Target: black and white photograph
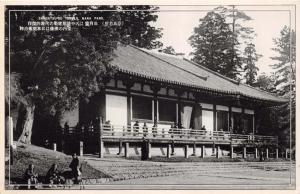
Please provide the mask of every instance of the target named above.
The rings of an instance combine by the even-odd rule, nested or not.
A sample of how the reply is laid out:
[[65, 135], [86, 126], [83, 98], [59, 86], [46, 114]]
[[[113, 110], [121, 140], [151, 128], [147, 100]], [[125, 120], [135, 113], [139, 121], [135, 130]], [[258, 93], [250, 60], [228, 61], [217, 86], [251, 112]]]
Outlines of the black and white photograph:
[[3, 142], [5, 136], [5, 165], [3, 186], [5, 190], [199, 190], [296, 190], [296, 4], [226, 4], [215, 4], [179, 5], [139, 4], [47, 5], [5, 5], [3, 10], [4, 20], [4, 76], [5, 115], [3, 119]]

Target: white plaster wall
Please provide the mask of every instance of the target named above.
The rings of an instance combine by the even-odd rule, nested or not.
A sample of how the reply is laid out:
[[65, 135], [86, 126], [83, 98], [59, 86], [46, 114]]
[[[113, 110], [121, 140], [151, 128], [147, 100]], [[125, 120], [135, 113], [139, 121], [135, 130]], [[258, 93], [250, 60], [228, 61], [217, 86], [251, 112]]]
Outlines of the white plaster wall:
[[213, 111], [210, 111], [202, 110], [202, 125], [204, 125], [207, 131], [213, 131]]
[[126, 126], [127, 124], [127, 97], [123, 96], [111, 95], [106, 94], [106, 120], [110, 120], [112, 125], [117, 125]]

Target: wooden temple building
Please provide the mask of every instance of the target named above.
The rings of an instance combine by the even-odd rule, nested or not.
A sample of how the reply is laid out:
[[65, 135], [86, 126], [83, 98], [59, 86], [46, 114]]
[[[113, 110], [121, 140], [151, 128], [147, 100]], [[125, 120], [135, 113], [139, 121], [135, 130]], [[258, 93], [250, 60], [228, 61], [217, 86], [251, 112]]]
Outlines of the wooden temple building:
[[101, 158], [106, 148], [115, 147], [119, 150], [119, 154], [129, 155], [128, 149], [132, 146], [140, 148], [143, 142], [147, 142], [147, 146], [149, 157], [151, 156], [151, 148], [159, 147], [167, 149], [166, 154], [169, 158], [175, 147], [183, 149], [185, 157], [188, 157], [189, 148], [193, 149], [192, 154], [196, 156], [196, 149], [202, 150], [198, 155], [204, 157], [206, 149], [213, 148], [212, 154], [220, 157], [219, 150], [229, 150], [230, 156], [233, 156], [234, 149], [240, 150], [245, 158], [248, 150], [254, 153], [255, 158], [258, 154], [258, 148], [264, 147], [266, 154], [271, 149], [275, 151], [278, 158], [278, 137], [262, 135], [256, 128], [256, 112], [268, 107], [277, 106], [288, 101], [287, 100], [236, 81], [221, 75], [187, 59], [178, 56], [174, 56], [130, 46], [119, 46], [115, 52], [116, 56], [110, 64], [116, 68], [117, 72], [114, 77], [106, 79], [104, 89], [92, 97], [89, 102], [83, 101], [79, 103], [78, 109], [65, 114], [64, 120], [70, 127], [65, 133], [64, 144], [82, 152], [90, 152], [98, 153]]

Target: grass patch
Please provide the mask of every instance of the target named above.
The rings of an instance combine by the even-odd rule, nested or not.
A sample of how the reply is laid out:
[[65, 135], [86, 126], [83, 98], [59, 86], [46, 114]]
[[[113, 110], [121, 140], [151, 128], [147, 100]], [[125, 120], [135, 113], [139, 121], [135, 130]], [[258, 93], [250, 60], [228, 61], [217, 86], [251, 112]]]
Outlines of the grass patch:
[[[55, 162], [58, 166], [58, 168], [61, 172], [66, 171], [70, 171], [69, 165], [72, 159], [72, 157], [59, 152], [57, 152], [47, 149], [32, 145], [27, 145], [21, 144], [14, 150], [13, 159], [13, 164], [10, 168], [10, 177], [13, 182], [19, 182], [22, 178], [25, 171], [29, 164], [34, 164], [36, 172], [40, 177], [44, 177], [51, 166]], [[86, 179], [110, 178], [109, 176], [100, 171], [95, 169], [88, 164], [84, 161], [80, 160], [83, 170], [82, 177]], [[9, 177], [9, 166], [7, 163], [5, 166], [5, 178], [8, 179]]]

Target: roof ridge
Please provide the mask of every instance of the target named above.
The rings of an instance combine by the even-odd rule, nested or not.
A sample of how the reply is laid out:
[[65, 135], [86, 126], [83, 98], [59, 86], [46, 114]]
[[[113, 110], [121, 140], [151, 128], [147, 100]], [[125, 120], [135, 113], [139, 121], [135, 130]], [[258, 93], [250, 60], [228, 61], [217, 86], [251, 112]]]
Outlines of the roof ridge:
[[191, 63], [192, 64], [196, 66], [206, 70], [209, 71], [209, 72], [214, 74], [227, 80], [235, 84], [239, 85], [241, 83], [239, 82], [238, 81], [231, 78], [229, 78], [221, 74], [210, 69], [199, 64], [184, 57], [183, 60], [184, 60]]
[[196, 66], [204, 69], [216, 75], [226, 79], [229, 81], [230, 81], [238, 85], [240, 85], [240, 84], [255, 90], [265, 93], [269, 95], [274, 96], [278, 98], [287, 99], [285, 98], [284, 98], [273, 93], [268, 92], [255, 87], [249, 85], [241, 82], [239, 82], [233, 79], [227, 77], [217, 72], [213, 71], [212, 70], [201, 65], [188, 59], [184, 58], [183, 59], [185, 60]]
[[140, 48], [133, 45], [128, 45], [130, 46], [149, 55], [155, 58], [168, 64], [179, 69], [189, 73], [197, 77], [206, 81], [207, 81], [208, 76], [205, 77], [194, 73], [183, 68], [177, 66], [169, 62], [158, 57], [153, 54], [146, 51]]

